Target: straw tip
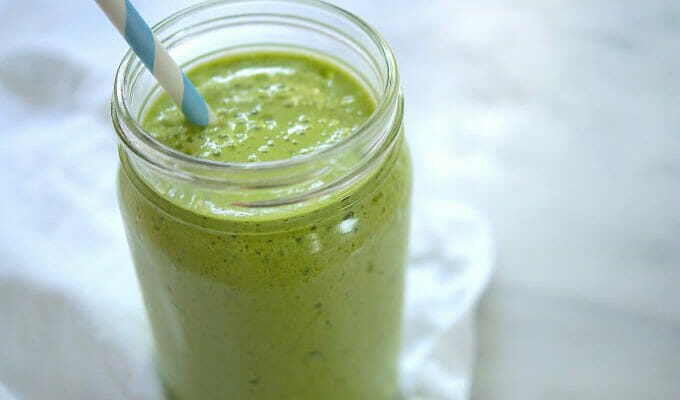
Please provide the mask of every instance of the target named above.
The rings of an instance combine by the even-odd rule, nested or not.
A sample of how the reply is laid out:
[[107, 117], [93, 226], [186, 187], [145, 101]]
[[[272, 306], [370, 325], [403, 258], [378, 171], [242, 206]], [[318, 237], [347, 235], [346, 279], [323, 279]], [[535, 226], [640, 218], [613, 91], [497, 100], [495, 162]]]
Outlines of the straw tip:
[[[210, 108], [206, 103], [205, 108], [203, 113], [199, 116], [191, 113], [187, 113], [185, 114], [187, 118], [192, 124], [200, 126], [205, 127], [212, 125], [216, 123], [217, 119], [216, 115]], [[205, 117], [207, 113], [207, 118]]]
[[217, 122], [217, 117], [210, 107], [208, 107], [208, 125], [211, 125]]

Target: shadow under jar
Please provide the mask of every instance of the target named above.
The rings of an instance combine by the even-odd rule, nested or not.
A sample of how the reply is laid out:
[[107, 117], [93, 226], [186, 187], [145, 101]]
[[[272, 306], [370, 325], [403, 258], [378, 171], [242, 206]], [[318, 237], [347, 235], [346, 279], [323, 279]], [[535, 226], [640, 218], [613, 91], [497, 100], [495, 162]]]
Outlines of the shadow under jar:
[[375, 99], [376, 110], [353, 134], [330, 147], [288, 159], [248, 163], [214, 161], [183, 154], [161, 144], [142, 128], [141, 120], [161, 90], [134, 54], [126, 54], [117, 73], [112, 104], [113, 123], [120, 140], [119, 199], [124, 225], [152, 329], [157, 367], [171, 399], [390, 400], [398, 396], [397, 372], [410, 207], [411, 167], [402, 127], [403, 106], [395, 60], [384, 40], [361, 20], [338, 8], [313, 1], [263, 1], [213, 1], [182, 10], [159, 23], [153, 30], [185, 70], [217, 57], [239, 52], [282, 51], [305, 53], [325, 58], [351, 72]]

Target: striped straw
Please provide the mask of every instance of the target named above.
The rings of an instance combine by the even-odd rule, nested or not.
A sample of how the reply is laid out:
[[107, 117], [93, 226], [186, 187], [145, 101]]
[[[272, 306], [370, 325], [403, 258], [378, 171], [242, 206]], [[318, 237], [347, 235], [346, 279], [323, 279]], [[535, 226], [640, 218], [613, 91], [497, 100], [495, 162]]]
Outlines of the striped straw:
[[186, 117], [191, 123], [202, 126], [206, 126], [215, 121], [215, 116], [195, 87], [189, 80], [152, 32], [149, 27], [132, 5], [129, 0], [95, 0], [100, 7], [139, 57], [147, 68], [154, 75], [161, 86], [168, 94], [172, 101], [179, 106]]

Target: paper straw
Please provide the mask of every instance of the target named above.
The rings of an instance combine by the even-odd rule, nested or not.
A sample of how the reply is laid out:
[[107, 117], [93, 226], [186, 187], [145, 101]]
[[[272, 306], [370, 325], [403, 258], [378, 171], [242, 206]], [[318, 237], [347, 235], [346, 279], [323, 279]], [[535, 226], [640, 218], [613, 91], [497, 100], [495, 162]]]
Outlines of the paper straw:
[[189, 80], [159, 41], [136, 10], [128, 0], [95, 0], [147, 68], [154, 75], [161, 86], [168, 94], [172, 101], [180, 107], [185, 116], [191, 123], [202, 126], [206, 126], [215, 121], [215, 116], [195, 87]]

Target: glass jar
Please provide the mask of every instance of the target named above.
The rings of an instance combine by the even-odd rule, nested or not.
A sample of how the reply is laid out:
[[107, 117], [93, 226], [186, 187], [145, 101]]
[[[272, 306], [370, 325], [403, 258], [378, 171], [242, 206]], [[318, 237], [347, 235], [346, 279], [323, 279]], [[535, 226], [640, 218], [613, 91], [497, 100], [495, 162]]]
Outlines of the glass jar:
[[196, 5], [170, 16], [153, 28], [178, 63], [186, 68], [231, 52], [270, 49], [309, 52], [325, 57], [350, 69], [376, 99], [377, 110], [352, 136], [326, 149], [290, 159], [252, 163], [228, 163], [196, 158], [161, 145], [141, 128], [140, 119], [160, 89], [135, 54], [126, 54], [116, 75], [112, 107], [113, 124], [120, 140], [119, 201], [126, 232], [152, 329], [157, 367], [170, 397], [174, 399], [387, 400], [397, 397], [397, 364], [400, 339], [411, 186], [411, 167], [402, 128], [403, 104], [394, 55], [382, 38], [362, 20], [340, 9], [317, 1], [217, 1]]

